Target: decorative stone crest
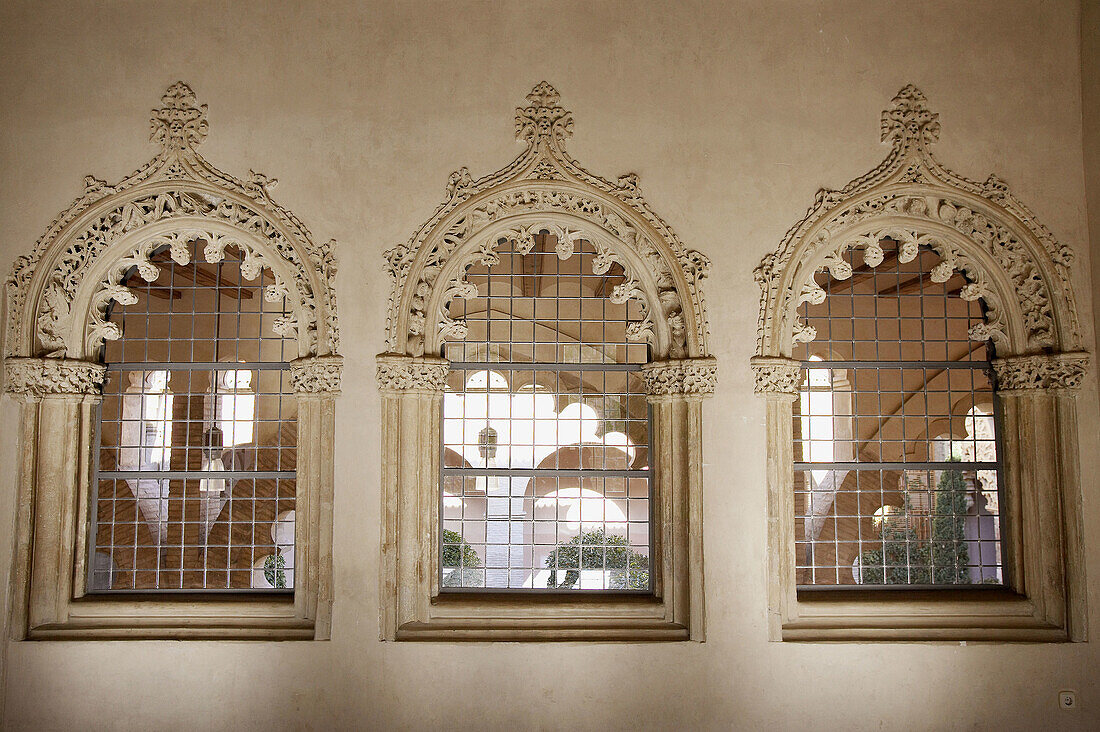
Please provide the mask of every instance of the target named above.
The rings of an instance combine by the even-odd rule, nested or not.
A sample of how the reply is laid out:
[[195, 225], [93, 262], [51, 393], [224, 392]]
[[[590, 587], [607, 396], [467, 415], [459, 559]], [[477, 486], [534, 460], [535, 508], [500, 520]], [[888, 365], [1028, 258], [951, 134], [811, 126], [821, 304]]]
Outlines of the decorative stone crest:
[[779, 394], [795, 396], [799, 393], [801, 380], [801, 366], [799, 362], [784, 358], [774, 357], [753, 357], [751, 364], [754, 375], [754, 393], [765, 395], [772, 394]]
[[816, 331], [800, 321], [796, 311], [803, 302], [822, 302], [825, 292], [814, 280], [815, 272], [826, 271], [837, 280], [849, 279], [853, 272], [843, 256], [850, 250], [861, 249], [866, 266], [875, 267], [883, 262], [883, 240], [897, 242], [900, 262], [912, 262], [923, 247], [939, 253], [940, 261], [929, 274], [934, 282], [944, 282], [959, 271], [968, 281], [959, 294], [964, 300], [983, 300], [986, 321], [970, 330], [972, 340], [992, 340], [999, 354], [1008, 355], [1048, 349], [1074, 351], [1080, 347], [1081, 334], [1071, 284], [1072, 250], [1059, 242], [995, 175], [982, 184], [953, 173], [934, 160], [929, 149], [941, 133], [938, 114], [929, 111], [923, 92], [910, 84], [900, 91], [882, 117], [882, 140], [893, 147], [883, 164], [839, 190], [821, 190], [806, 217], [789, 230], [778, 250], [764, 258], [753, 274], [762, 290], [757, 353], [763, 357], [787, 354], [793, 343], [813, 341]]
[[712, 396], [717, 384], [717, 364], [714, 358], [683, 359], [652, 362], [643, 366], [642, 372], [649, 397], [670, 397], [674, 396], [707, 397]]
[[[337, 352], [339, 341], [334, 285], [337, 268], [333, 242], [318, 246], [297, 216], [273, 202], [269, 194], [278, 181], [251, 170], [247, 183], [216, 169], [194, 150], [207, 135], [206, 105], [198, 105], [191, 89], [181, 82], [171, 86], [152, 115], [152, 137], [162, 148], [153, 160], [114, 186], [93, 176], [86, 176], [84, 194], [55, 220], [29, 255], [18, 257], [6, 282], [9, 306], [5, 355], [45, 355], [58, 358], [94, 359], [103, 341], [119, 337], [118, 328], [104, 317], [111, 303], [132, 303], [134, 295], [120, 283], [132, 266], [146, 282], [156, 279], [160, 270], [149, 258], [164, 245], [178, 264], [188, 262], [187, 243], [202, 240], [205, 261], [219, 262], [227, 245], [242, 251], [244, 277], [255, 279], [263, 268], [273, 272], [276, 284], [265, 293], [265, 298], [286, 298], [292, 312], [276, 322], [277, 332], [297, 337], [304, 353], [324, 355]], [[119, 261], [97, 282], [85, 282], [85, 274], [104, 256]]]
[[1032, 355], [993, 360], [992, 364], [998, 391], [1045, 390], [1077, 390], [1089, 368], [1089, 355], [1085, 353], [1050, 354]]
[[5, 374], [5, 392], [24, 397], [40, 397], [50, 395], [98, 395], [105, 379], [106, 365], [90, 362], [64, 359], [11, 357], [4, 360]]
[[418, 357], [437, 352], [443, 338], [464, 338], [466, 325], [449, 317], [449, 302], [455, 297], [477, 297], [477, 291], [464, 280], [466, 269], [475, 264], [490, 265], [497, 260], [496, 248], [506, 240], [520, 251], [530, 251], [535, 235], [544, 230], [556, 234], [559, 258], [572, 257], [575, 242], [583, 238], [597, 248], [593, 274], [607, 272], [613, 262], [623, 267], [627, 280], [609, 295], [615, 301], [637, 300], [645, 317], [631, 327], [629, 338], [652, 343], [659, 359], [706, 355], [707, 324], [700, 283], [707, 277], [709, 262], [701, 253], [684, 248], [670, 228], [651, 210], [640, 195], [636, 174], [623, 175], [615, 183], [591, 174], [570, 157], [562, 145], [572, 134], [573, 114], [560, 105], [560, 97], [554, 87], [543, 81], [527, 95], [528, 106], [516, 110], [516, 138], [527, 143], [527, 149], [504, 169], [474, 181], [465, 167], [452, 174], [447, 187], [448, 199], [408, 242], [386, 252], [387, 268], [394, 281], [387, 322], [389, 352]]
[[189, 86], [181, 81], [169, 87], [162, 99], [163, 108], [153, 110], [151, 121], [152, 132], [151, 139], [164, 147], [165, 151], [180, 151], [200, 145], [207, 135], [208, 126], [206, 117], [207, 105], [198, 106], [195, 94]]
[[920, 146], [929, 145], [938, 141], [940, 130], [939, 115], [928, 110], [926, 96], [914, 85], [908, 84], [892, 100], [891, 107], [882, 113], [881, 141], [894, 143], [895, 147], [908, 148], [913, 145]]
[[518, 140], [537, 145], [542, 142], [550, 141], [560, 143], [572, 136], [573, 118], [572, 113], [560, 105], [560, 96], [556, 89], [543, 80], [526, 96], [529, 106], [516, 109], [516, 136]]
[[376, 357], [378, 386], [382, 392], [422, 392], [441, 393], [445, 390], [447, 376], [449, 372], [449, 363], [443, 358], [413, 358], [396, 354], [381, 354]]
[[289, 363], [291, 379], [296, 393], [315, 394], [324, 393], [336, 395], [340, 393], [343, 357], [330, 355], [304, 358], [294, 360]]

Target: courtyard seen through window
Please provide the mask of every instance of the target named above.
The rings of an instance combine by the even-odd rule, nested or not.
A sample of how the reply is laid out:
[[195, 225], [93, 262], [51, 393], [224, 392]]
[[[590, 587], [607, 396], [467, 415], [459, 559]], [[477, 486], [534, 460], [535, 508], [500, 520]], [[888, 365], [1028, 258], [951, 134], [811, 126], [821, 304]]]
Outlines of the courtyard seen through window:
[[939, 275], [941, 257], [930, 248], [909, 246], [885, 238], [880, 256], [851, 248], [844, 256], [853, 273], [848, 279], [835, 279], [823, 270], [814, 277], [826, 296], [818, 303], [812, 299], [799, 310], [805, 324], [817, 330], [814, 340], [796, 345], [795, 357], [803, 362], [802, 385], [794, 419], [796, 571], [799, 586], [844, 585], [949, 586], [1002, 583], [1001, 534], [995, 396], [990, 374], [991, 345], [981, 338], [984, 320], [981, 301], [972, 299], [962, 272]]
[[93, 591], [142, 590], [269, 590], [293, 588], [296, 451], [296, 408], [286, 362], [293, 357], [293, 342], [276, 332], [287, 315], [285, 301], [267, 288], [275, 282], [268, 269], [249, 280], [239, 252], [230, 245], [220, 262], [207, 263], [201, 240], [189, 246], [185, 264], [175, 260], [167, 248], [151, 256], [159, 271], [155, 279], [147, 282], [136, 267], [122, 282], [133, 294], [133, 302], [113, 305], [109, 320], [120, 329], [122, 338], [106, 342], [104, 356], [108, 369], [97, 436], [98, 468], [92, 518], [89, 588]]
[[440, 584], [444, 589], [649, 591], [650, 587], [650, 500], [649, 409], [640, 368], [648, 359], [648, 345], [630, 339], [631, 325], [642, 317], [637, 303], [629, 299], [630, 285], [618, 264], [600, 270], [595, 249], [585, 240], [563, 242], [543, 231], [528, 249], [510, 241], [499, 246], [494, 264], [472, 266], [466, 278], [477, 295], [453, 301], [449, 314], [455, 324], [442, 351], [452, 364], [443, 401], [443, 455]]

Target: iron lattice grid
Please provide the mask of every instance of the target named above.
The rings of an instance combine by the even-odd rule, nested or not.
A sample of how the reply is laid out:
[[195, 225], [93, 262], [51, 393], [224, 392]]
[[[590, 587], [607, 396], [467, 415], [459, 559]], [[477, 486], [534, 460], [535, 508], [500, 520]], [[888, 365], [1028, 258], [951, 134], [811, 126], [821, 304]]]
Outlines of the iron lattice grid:
[[151, 257], [161, 270], [156, 280], [146, 283], [135, 269], [122, 281], [137, 297], [136, 304], [112, 307], [109, 318], [122, 329], [122, 339], [106, 342], [103, 355], [108, 371], [96, 432], [96, 491], [90, 511], [89, 590], [93, 592], [250, 591], [293, 590], [293, 518], [296, 470], [296, 405], [286, 363], [293, 353], [293, 342], [274, 332], [275, 319], [287, 315], [287, 304], [281, 296], [268, 301], [263, 290], [275, 281], [267, 271], [251, 282], [244, 279], [239, 251], [229, 247], [220, 262], [206, 263], [201, 240], [191, 245], [189, 265], [176, 264], [164, 249]]
[[618, 264], [603, 275], [591, 274], [595, 249], [586, 241], [576, 241], [573, 255], [563, 259], [556, 254], [556, 237], [543, 231], [526, 255], [505, 241], [498, 248], [499, 264], [472, 266], [466, 279], [478, 288], [477, 299], [453, 301], [449, 315], [467, 323], [466, 338], [444, 342], [442, 355], [452, 362], [443, 409], [440, 581], [445, 591], [586, 591], [649, 592], [650, 534], [649, 409], [640, 368], [650, 358], [647, 344], [627, 341], [627, 326], [642, 316], [637, 302], [613, 303], [614, 288], [626, 280]]
[[[821, 305], [805, 304], [799, 310], [805, 323], [817, 329], [816, 340], [796, 347], [794, 357], [802, 361], [802, 386], [793, 421], [795, 461], [796, 576], [800, 588], [862, 584], [932, 587], [1001, 583], [1000, 451], [997, 442], [999, 412], [990, 366], [992, 344], [969, 340], [969, 328], [983, 322], [982, 304], [959, 297], [967, 279], [957, 271], [945, 283], [933, 283], [930, 273], [941, 257], [924, 247], [911, 262], [900, 262], [898, 243], [885, 240], [883, 262], [874, 268], [864, 264], [861, 251], [848, 250], [843, 257], [853, 268], [852, 278], [838, 281], [823, 271], [814, 276], [827, 295]], [[973, 407], [974, 418], [962, 417]], [[938, 439], [953, 432], [950, 441]]]

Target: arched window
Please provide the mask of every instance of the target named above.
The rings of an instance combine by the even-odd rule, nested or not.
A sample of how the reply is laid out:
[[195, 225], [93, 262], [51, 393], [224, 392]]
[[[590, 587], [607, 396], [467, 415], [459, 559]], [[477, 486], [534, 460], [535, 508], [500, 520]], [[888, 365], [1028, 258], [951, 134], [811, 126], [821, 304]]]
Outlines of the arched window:
[[[289, 316], [286, 298], [263, 296], [276, 282], [271, 270], [262, 270], [250, 281], [244, 277], [242, 252], [228, 248], [217, 262], [206, 262], [202, 250], [210, 243], [201, 239], [176, 247], [186, 264], [171, 259], [167, 246], [151, 252], [150, 261], [159, 265], [157, 278], [146, 282], [136, 266], [120, 281], [133, 296], [111, 307], [105, 322], [116, 324], [122, 337], [105, 342], [102, 355], [107, 366], [98, 432], [98, 494], [94, 508], [93, 551], [110, 556], [115, 568], [111, 585], [100, 590], [250, 590], [253, 564], [274, 551], [269, 527], [279, 513], [295, 508], [297, 407], [288, 365], [295, 343], [276, 331], [276, 322]], [[141, 422], [130, 420], [128, 407], [141, 404]], [[226, 353], [236, 365], [248, 364], [249, 368], [223, 368]], [[252, 388], [253, 373], [258, 374], [255, 392]]]
[[649, 411], [641, 368], [648, 360], [648, 346], [627, 339], [628, 328], [642, 319], [639, 303], [611, 298], [626, 278], [618, 265], [603, 274], [592, 273], [597, 250], [584, 239], [558, 251], [556, 235], [542, 231], [527, 252], [506, 241], [497, 248], [495, 262], [472, 266], [465, 275], [479, 296], [452, 301], [449, 317], [464, 323], [464, 336], [445, 341], [442, 352], [451, 365], [443, 401], [443, 447], [463, 456], [466, 467], [443, 467], [442, 495], [461, 496], [463, 500], [443, 507], [443, 556], [453, 544], [473, 547], [460, 568], [441, 567], [447, 588], [649, 590]]
[[806, 218], [792, 227], [777, 251], [765, 257], [755, 274], [762, 289], [755, 374], [757, 392], [767, 397], [769, 544], [769, 632], [772, 640], [928, 639], [1084, 640], [1085, 616], [1074, 394], [1087, 368], [1070, 281], [1071, 251], [1052, 236], [994, 175], [982, 185], [946, 170], [930, 153], [941, 127], [919, 89], [907, 85], [882, 116], [882, 139], [893, 147], [885, 162], [839, 191], [822, 190]]
[[152, 115], [153, 139], [160, 151], [150, 162], [114, 186], [88, 175], [83, 196], [59, 216], [30, 253], [17, 259], [8, 281], [4, 389], [22, 400], [22, 445], [12, 625], [19, 637], [34, 638], [328, 638], [331, 603], [331, 525], [334, 411], [340, 376], [333, 242], [318, 246], [296, 216], [270, 199], [276, 181], [253, 171], [245, 182], [212, 167], [196, 150], [207, 134], [206, 109], [182, 81], [169, 88]]
[[447, 201], [407, 244], [386, 253], [395, 286], [389, 309], [387, 352], [377, 357], [383, 412], [382, 622], [386, 639], [703, 639], [701, 482], [701, 400], [715, 389], [716, 367], [706, 350], [706, 321], [700, 286], [709, 264], [700, 253], [685, 248], [643, 201], [633, 174], [609, 182], [584, 170], [563, 149], [573, 125], [554, 88], [543, 81], [516, 114], [517, 135], [527, 149], [506, 168], [475, 181], [464, 168], [451, 175]]

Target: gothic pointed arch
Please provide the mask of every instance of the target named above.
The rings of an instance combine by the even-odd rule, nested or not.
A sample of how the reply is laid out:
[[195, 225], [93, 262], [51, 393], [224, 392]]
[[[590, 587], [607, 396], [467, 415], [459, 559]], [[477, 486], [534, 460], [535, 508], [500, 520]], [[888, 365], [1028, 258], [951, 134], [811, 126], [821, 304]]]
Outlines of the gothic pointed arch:
[[[465, 167], [450, 175], [446, 200], [407, 242], [384, 254], [394, 285], [387, 316], [387, 352], [378, 356], [378, 383], [383, 396], [382, 636], [387, 639], [543, 640], [550, 639], [703, 639], [701, 477], [701, 401], [715, 390], [716, 365], [708, 350], [706, 309], [701, 289], [710, 265], [705, 255], [686, 247], [642, 198], [636, 175], [624, 175], [611, 182], [584, 169], [565, 149], [573, 130], [573, 116], [550, 83], [536, 85], [515, 115], [517, 139], [525, 150], [502, 170], [475, 179]], [[582, 277], [605, 278], [598, 294], [616, 305], [630, 304], [639, 315], [625, 329], [625, 340], [649, 346], [640, 368], [651, 431], [653, 527], [651, 592], [644, 598], [601, 597], [582, 604], [480, 594], [475, 602], [440, 592], [438, 527], [440, 518], [441, 413], [451, 365], [444, 356], [444, 343], [465, 340], [471, 327], [451, 305], [456, 298], [473, 299], [485, 294], [466, 276], [471, 268], [491, 268], [507, 257], [539, 259], [548, 256], [582, 269]], [[538, 274], [516, 276], [532, 282]]]
[[[244, 181], [218, 169], [197, 152], [208, 133], [207, 109], [185, 82], [170, 85], [151, 115], [151, 140], [159, 149], [150, 161], [116, 184], [86, 175], [83, 194], [56, 217], [29, 253], [17, 258], [5, 282], [8, 309], [4, 341], [5, 391], [23, 402], [23, 430], [13, 626], [28, 638], [135, 637], [327, 638], [331, 599], [332, 424], [341, 368], [334, 282], [337, 270], [334, 241], [318, 244], [299, 217], [271, 199], [277, 180], [251, 170]], [[211, 596], [179, 602], [107, 601], [92, 594], [87, 577], [88, 518], [98, 490], [95, 452], [106, 373], [105, 344], [125, 337], [111, 311], [138, 303], [137, 285], [154, 283], [167, 268], [219, 263], [228, 258], [267, 303], [279, 303], [279, 315], [270, 319], [270, 329], [292, 345], [279, 361], [288, 372], [297, 423], [296, 511], [300, 518], [294, 595], [237, 603]], [[204, 287], [197, 274], [192, 274], [195, 291]], [[169, 304], [180, 293], [167, 289]], [[140, 368], [161, 368], [151, 361]]]
[[655, 360], [707, 357], [707, 322], [701, 284], [708, 274], [709, 260], [697, 251], [684, 247], [670, 227], [644, 201], [636, 174], [624, 174], [613, 182], [586, 171], [567, 151], [564, 144], [573, 134], [573, 114], [561, 106], [558, 91], [543, 81], [527, 95], [527, 105], [516, 110], [516, 139], [526, 144], [525, 150], [505, 168], [475, 180], [465, 167], [451, 174], [445, 201], [409, 241], [386, 252], [387, 268], [394, 281], [387, 321], [387, 345], [390, 352], [417, 357], [438, 353], [442, 335], [463, 333], [463, 324], [451, 321], [445, 311], [452, 298], [477, 296], [464, 281], [465, 270], [475, 263], [486, 264], [495, 260], [497, 247], [506, 240], [523, 253], [535, 245], [535, 236], [543, 230], [556, 234], [558, 256], [563, 260], [572, 256], [575, 241], [588, 239], [597, 250], [593, 274], [605, 274], [613, 264], [620, 264], [629, 276], [611, 297], [640, 301], [646, 317], [631, 333], [634, 339], [651, 343]]
[[[1071, 279], [1072, 249], [1057, 239], [996, 175], [981, 184], [947, 169], [931, 151], [942, 130], [922, 91], [910, 84], [899, 91], [882, 115], [881, 140], [891, 148], [883, 163], [838, 190], [821, 189], [806, 215], [788, 230], [777, 250], [765, 257], [753, 274], [761, 289], [756, 355], [752, 360], [757, 393], [767, 398], [767, 440], [769, 459], [769, 627], [774, 640], [987, 638], [1041, 640], [1085, 639], [1084, 570], [1081, 564], [1080, 488], [1076, 453], [1077, 429], [1074, 395], [1088, 368]], [[980, 398], [999, 398], [998, 450], [1003, 468], [1003, 595], [940, 594], [937, 601], [923, 602], [897, 594], [838, 604], [828, 593], [805, 594], [796, 587], [792, 414], [809, 362], [797, 360], [819, 336], [814, 326], [802, 319], [802, 311], [825, 303], [830, 292], [850, 292], [888, 266], [911, 273], [909, 283], [930, 283], [964, 302], [972, 317], [954, 356], [947, 350], [943, 368], [981, 368], [991, 372]], [[871, 372], [879, 358], [848, 354], [833, 364]], [[901, 282], [869, 295], [873, 301], [888, 292], [900, 295], [908, 285]], [[896, 361], [894, 367], [919, 366], [923, 361]], [[880, 323], [883, 316], [876, 304], [870, 319]]]
[[220, 262], [227, 246], [241, 251], [244, 276], [254, 279], [263, 268], [272, 271], [275, 281], [264, 297], [286, 297], [294, 314], [277, 324], [281, 334], [296, 338], [300, 357], [333, 355], [338, 351], [339, 337], [333, 285], [337, 268], [333, 241], [317, 245], [300, 219], [270, 198], [278, 180], [253, 171], [245, 181], [214, 168], [197, 150], [208, 133], [207, 106], [198, 104], [192, 89], [180, 81], [169, 88], [151, 118], [151, 139], [161, 148], [153, 159], [115, 185], [87, 175], [83, 194], [58, 216], [28, 254], [17, 258], [6, 282], [9, 306], [5, 356], [94, 360], [103, 341], [119, 338], [119, 329], [105, 318], [111, 303], [127, 303], [133, 296], [120, 282], [134, 266], [145, 281], [155, 280], [160, 270], [149, 256], [167, 246], [172, 259], [181, 265], [189, 262], [188, 244], [199, 240], [205, 262]]
[[813, 280], [813, 274], [825, 268], [834, 279], [845, 280], [852, 274], [840, 255], [852, 248], [862, 250], [865, 263], [873, 267], [882, 262], [881, 241], [888, 237], [900, 243], [903, 262], [913, 258], [921, 246], [932, 247], [942, 259], [930, 276], [937, 282], [947, 281], [957, 270], [969, 279], [963, 299], [982, 299], [987, 306], [986, 326], [972, 334], [976, 340], [992, 339], [1001, 357], [1053, 351], [1074, 352], [1081, 348], [1081, 331], [1071, 283], [1072, 248], [1058, 240], [995, 174], [981, 184], [949, 170], [935, 159], [931, 150], [940, 133], [939, 115], [929, 110], [924, 93], [910, 84], [900, 91], [882, 116], [881, 139], [892, 147], [882, 164], [838, 190], [821, 189], [807, 215], [788, 231], [777, 251], [766, 256], [753, 273], [762, 290], [757, 347], [758, 356], [788, 356], [793, 343], [813, 340], [815, 332], [797, 319], [798, 305], [824, 297], [824, 292]]

